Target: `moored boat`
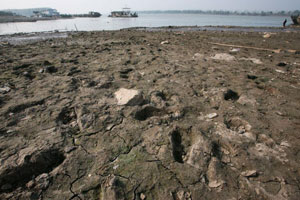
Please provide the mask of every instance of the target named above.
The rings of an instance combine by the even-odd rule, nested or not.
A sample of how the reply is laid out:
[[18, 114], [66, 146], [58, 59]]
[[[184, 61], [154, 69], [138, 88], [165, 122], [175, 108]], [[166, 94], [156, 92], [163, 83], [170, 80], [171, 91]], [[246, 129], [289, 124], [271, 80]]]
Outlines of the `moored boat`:
[[121, 11], [112, 11], [111, 14], [107, 17], [120, 18], [131, 18], [138, 17], [138, 15], [135, 11], [133, 14], [130, 10], [130, 8], [123, 8], [123, 10]]

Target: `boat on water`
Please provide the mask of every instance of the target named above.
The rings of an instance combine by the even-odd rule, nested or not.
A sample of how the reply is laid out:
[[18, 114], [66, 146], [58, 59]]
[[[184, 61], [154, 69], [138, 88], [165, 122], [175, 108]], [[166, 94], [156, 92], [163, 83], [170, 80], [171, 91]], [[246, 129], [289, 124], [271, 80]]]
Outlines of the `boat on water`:
[[138, 15], [135, 11], [133, 14], [130, 10], [130, 8], [123, 8], [123, 10], [121, 11], [112, 11], [110, 15], [107, 17], [120, 18], [133, 18], [138, 17]]

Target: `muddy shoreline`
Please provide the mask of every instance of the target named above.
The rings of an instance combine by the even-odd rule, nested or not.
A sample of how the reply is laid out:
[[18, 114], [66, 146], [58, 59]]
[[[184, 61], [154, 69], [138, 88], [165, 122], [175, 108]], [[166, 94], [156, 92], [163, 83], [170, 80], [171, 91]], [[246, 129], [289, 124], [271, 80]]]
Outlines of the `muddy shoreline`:
[[64, 19], [62, 18], [54, 18], [48, 17], [38, 18], [32, 17], [16, 16], [0, 16], [0, 23], [8, 23], [25, 22], [33, 22], [42, 21], [51, 20]]
[[[234, 32], [253, 32], [262, 33], [266, 32], [268, 33], [291, 32], [300, 32], [300, 26], [289, 26], [285, 28], [275, 27], [251, 27], [229, 26], [168, 26], [166, 27], [139, 27], [125, 28], [118, 31], [136, 31], [159, 32], [190, 32], [201, 31]], [[86, 33], [90, 31], [68, 31], [64, 32], [56, 31], [48, 31], [46, 32], [42, 32], [22, 33], [10, 34], [0, 35], [0, 42], [6, 42], [12, 44], [18, 44], [21, 42], [30, 43], [38, 41], [43, 40], [54, 38], [66, 38], [68, 34], [72, 34], [81, 32]], [[110, 30], [106, 32], [111, 32]]]
[[300, 195], [299, 133], [300, 127], [300, 42], [299, 29], [288, 30], [274, 29], [255, 31], [244, 31], [237, 28], [203, 30], [193, 27], [169, 27], [157, 29], [141, 28], [113, 31], [21, 34], [0, 36], [0, 142], [0, 199], [142, 199], [186, 200], [191, 199], [281, 199], [297, 200]]
[[131, 30], [152, 31], [182, 31], [186, 32], [193, 31], [219, 31], [240, 32], [270, 32], [274, 33], [279, 32], [300, 31], [300, 27], [298, 26], [291, 25], [284, 28], [280, 27], [250, 27], [244, 26], [246, 27], [236, 26], [185, 26], [187, 27], [181, 26], [177, 27], [177, 26], [157, 27], [152, 27], [154, 28], [148, 27], [137, 27], [125, 29], [123, 30]]

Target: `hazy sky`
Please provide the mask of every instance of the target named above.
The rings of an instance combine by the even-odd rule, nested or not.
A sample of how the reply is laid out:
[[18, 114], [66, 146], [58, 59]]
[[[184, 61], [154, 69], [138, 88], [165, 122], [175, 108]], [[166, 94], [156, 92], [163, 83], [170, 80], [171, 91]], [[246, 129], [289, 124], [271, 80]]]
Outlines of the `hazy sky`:
[[107, 13], [113, 10], [118, 10], [126, 5], [134, 10], [172, 10], [176, 9], [179, 10], [190, 9], [213, 10], [229, 10], [233, 11], [237, 10], [242, 11], [246, 10], [253, 11], [260, 11], [264, 10], [268, 11], [291, 10], [300, 10], [300, 0], [0, 0], [0, 9], [10, 9], [46, 7], [56, 8], [61, 13], [85, 13], [89, 11], [97, 11], [103, 13]]

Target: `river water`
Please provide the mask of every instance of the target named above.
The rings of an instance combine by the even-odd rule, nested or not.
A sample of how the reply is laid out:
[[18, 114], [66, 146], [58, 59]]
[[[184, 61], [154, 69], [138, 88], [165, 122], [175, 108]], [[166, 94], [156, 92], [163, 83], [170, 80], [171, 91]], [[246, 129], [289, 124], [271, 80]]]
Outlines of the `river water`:
[[133, 27], [150, 27], [173, 26], [236, 26], [271, 27], [281, 27], [284, 19], [288, 20], [288, 24], [292, 23], [289, 17], [281, 16], [248, 16], [226, 15], [217, 15], [195, 14], [140, 14], [138, 18], [110, 18], [106, 16], [102, 16], [99, 18], [83, 18], [67, 19], [44, 21], [31, 22], [13, 23], [6, 23], [0, 24], [0, 35], [19, 33], [39, 32], [54, 31], [56, 30], [61, 31], [76, 31], [74, 30], [83, 31], [106, 30], [116, 30]]

